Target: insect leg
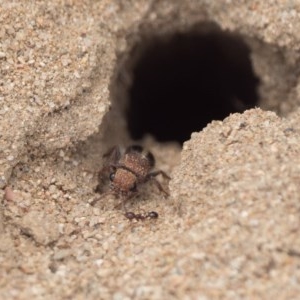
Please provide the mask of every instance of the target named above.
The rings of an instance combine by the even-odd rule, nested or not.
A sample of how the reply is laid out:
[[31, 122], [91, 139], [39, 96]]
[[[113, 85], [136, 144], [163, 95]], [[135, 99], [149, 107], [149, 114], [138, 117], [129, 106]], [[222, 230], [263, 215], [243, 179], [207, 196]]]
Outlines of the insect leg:
[[165, 191], [161, 184], [160, 183], [155, 177], [159, 175], [162, 175], [164, 178], [171, 179], [164, 171], [160, 170], [159, 171], [155, 171], [148, 174], [145, 179], [145, 182], [150, 180], [154, 182], [160, 191], [164, 193], [167, 196], [169, 196], [169, 193]]
[[[171, 179], [164, 171], [160, 170], [157, 171], [156, 171], [149, 173], [146, 177], [147, 179], [147, 177], [152, 177], [152, 178], [158, 176], [159, 175], [161, 175], [165, 178], [170, 180]], [[151, 178], [149, 178], [150, 180]]]
[[132, 198], [137, 195], [138, 191], [135, 191], [135, 192], [126, 197], [123, 198], [121, 202], [117, 204], [117, 205], [113, 208], [118, 209], [122, 206], [123, 211], [126, 212], [127, 212], [127, 210], [125, 204]]
[[106, 196], [110, 194], [112, 194], [112, 192], [110, 191], [108, 191], [102, 194], [98, 197], [93, 200], [90, 204], [92, 206], [93, 206], [100, 200]]
[[115, 146], [110, 149], [104, 154], [103, 153], [103, 158], [108, 158], [109, 162], [113, 163], [117, 163], [120, 159], [121, 157], [121, 152], [119, 147], [117, 146]]
[[160, 183], [156, 178], [152, 177], [150, 177], [149, 180], [153, 181], [156, 185], [158, 187], [159, 191], [163, 192], [166, 196], [169, 196], [169, 193], [166, 191], [164, 189]]

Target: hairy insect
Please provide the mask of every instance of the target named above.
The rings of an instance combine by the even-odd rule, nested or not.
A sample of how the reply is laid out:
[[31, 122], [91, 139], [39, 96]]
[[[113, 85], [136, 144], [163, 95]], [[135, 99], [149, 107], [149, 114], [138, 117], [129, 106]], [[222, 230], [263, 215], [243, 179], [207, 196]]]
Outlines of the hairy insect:
[[138, 221], [140, 220], [151, 219], [157, 219], [158, 217], [158, 213], [154, 211], [152, 211], [145, 214], [136, 214], [133, 212], [127, 212], [123, 215], [128, 219], [131, 220], [135, 220], [134, 219]]
[[[124, 211], [126, 211], [125, 205], [127, 201], [138, 194], [138, 186], [149, 181], [153, 181], [161, 192], [168, 196], [169, 194], [163, 188], [159, 182], [155, 177], [161, 175], [165, 178], [170, 179], [170, 177], [164, 172], [160, 170], [152, 171], [155, 164], [155, 159], [151, 152], [145, 150], [140, 146], [134, 145], [127, 148], [123, 154], [118, 146], [113, 147], [113, 148], [103, 156], [108, 159], [107, 160], [105, 165], [99, 173], [99, 180], [102, 180], [104, 174], [109, 172], [109, 181], [110, 179], [109, 191], [101, 195], [103, 196], [110, 193], [122, 198], [122, 201], [115, 208], [122, 206]], [[101, 197], [94, 200], [91, 204], [93, 205], [103, 197]]]

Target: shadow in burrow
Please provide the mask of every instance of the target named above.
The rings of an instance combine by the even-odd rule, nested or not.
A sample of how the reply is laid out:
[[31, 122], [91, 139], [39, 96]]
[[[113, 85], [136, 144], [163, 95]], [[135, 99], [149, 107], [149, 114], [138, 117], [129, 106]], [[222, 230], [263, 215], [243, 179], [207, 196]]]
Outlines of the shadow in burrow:
[[[258, 91], [259, 79], [254, 72], [251, 61], [249, 48], [240, 35], [222, 30], [216, 25], [211, 23], [204, 23], [196, 26], [189, 31], [163, 35], [149, 35], [142, 38], [129, 50], [128, 61], [123, 65], [127, 68], [126, 72], [131, 78], [130, 83], [125, 89], [126, 105], [124, 111], [127, 129], [132, 140], [140, 140], [146, 135], [151, 134], [158, 142], [175, 141], [182, 143], [189, 139], [192, 132], [199, 131], [213, 120], [222, 120], [232, 113], [241, 112], [257, 105], [259, 98]], [[118, 105], [118, 99], [113, 99], [113, 105]], [[124, 69], [120, 68], [120, 74], [124, 73]], [[116, 81], [115, 89], [120, 82]]]

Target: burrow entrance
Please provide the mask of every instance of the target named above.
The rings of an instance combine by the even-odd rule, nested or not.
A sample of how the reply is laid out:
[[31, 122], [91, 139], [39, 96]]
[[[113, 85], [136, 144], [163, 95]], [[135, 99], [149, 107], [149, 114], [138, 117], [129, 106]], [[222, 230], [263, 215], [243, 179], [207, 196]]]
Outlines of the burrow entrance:
[[222, 31], [217, 27], [210, 24], [206, 26], [202, 24], [187, 32], [142, 38], [131, 50], [128, 57], [132, 62], [126, 65], [131, 67], [129, 73], [132, 80], [126, 91], [127, 103], [125, 111], [125, 116], [129, 133], [133, 140], [138, 140], [148, 133], [153, 136], [159, 141], [177, 141], [181, 143], [189, 139], [192, 132], [202, 130], [211, 120], [222, 120], [231, 113], [240, 112], [255, 106], [259, 101], [258, 90], [259, 80], [253, 70], [250, 57], [250, 49], [239, 35]]

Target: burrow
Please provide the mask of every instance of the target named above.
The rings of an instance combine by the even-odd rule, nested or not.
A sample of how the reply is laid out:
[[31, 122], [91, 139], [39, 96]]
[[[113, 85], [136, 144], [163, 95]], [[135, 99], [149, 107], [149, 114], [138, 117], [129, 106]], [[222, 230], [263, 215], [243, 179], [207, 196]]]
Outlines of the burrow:
[[111, 99], [112, 106], [103, 123], [104, 138], [114, 143], [118, 141], [125, 142], [141, 142], [145, 136], [149, 135], [159, 142], [177, 142], [181, 144], [190, 138], [191, 133], [200, 131], [209, 123], [214, 120], [222, 120], [232, 113], [241, 112], [249, 108], [260, 107], [267, 110], [272, 110], [279, 114], [285, 114], [292, 110], [292, 106], [282, 105], [282, 99], [287, 99], [287, 95], [296, 84], [297, 80], [295, 66], [286, 62], [285, 55], [292, 55], [285, 49], [279, 49], [273, 45], [266, 44], [256, 39], [241, 35], [236, 32], [223, 31], [217, 24], [210, 22], [201, 22], [188, 29], [163, 33], [138, 31], [135, 35], [131, 34], [127, 44], [127, 49], [119, 54], [114, 76], [110, 85]]

